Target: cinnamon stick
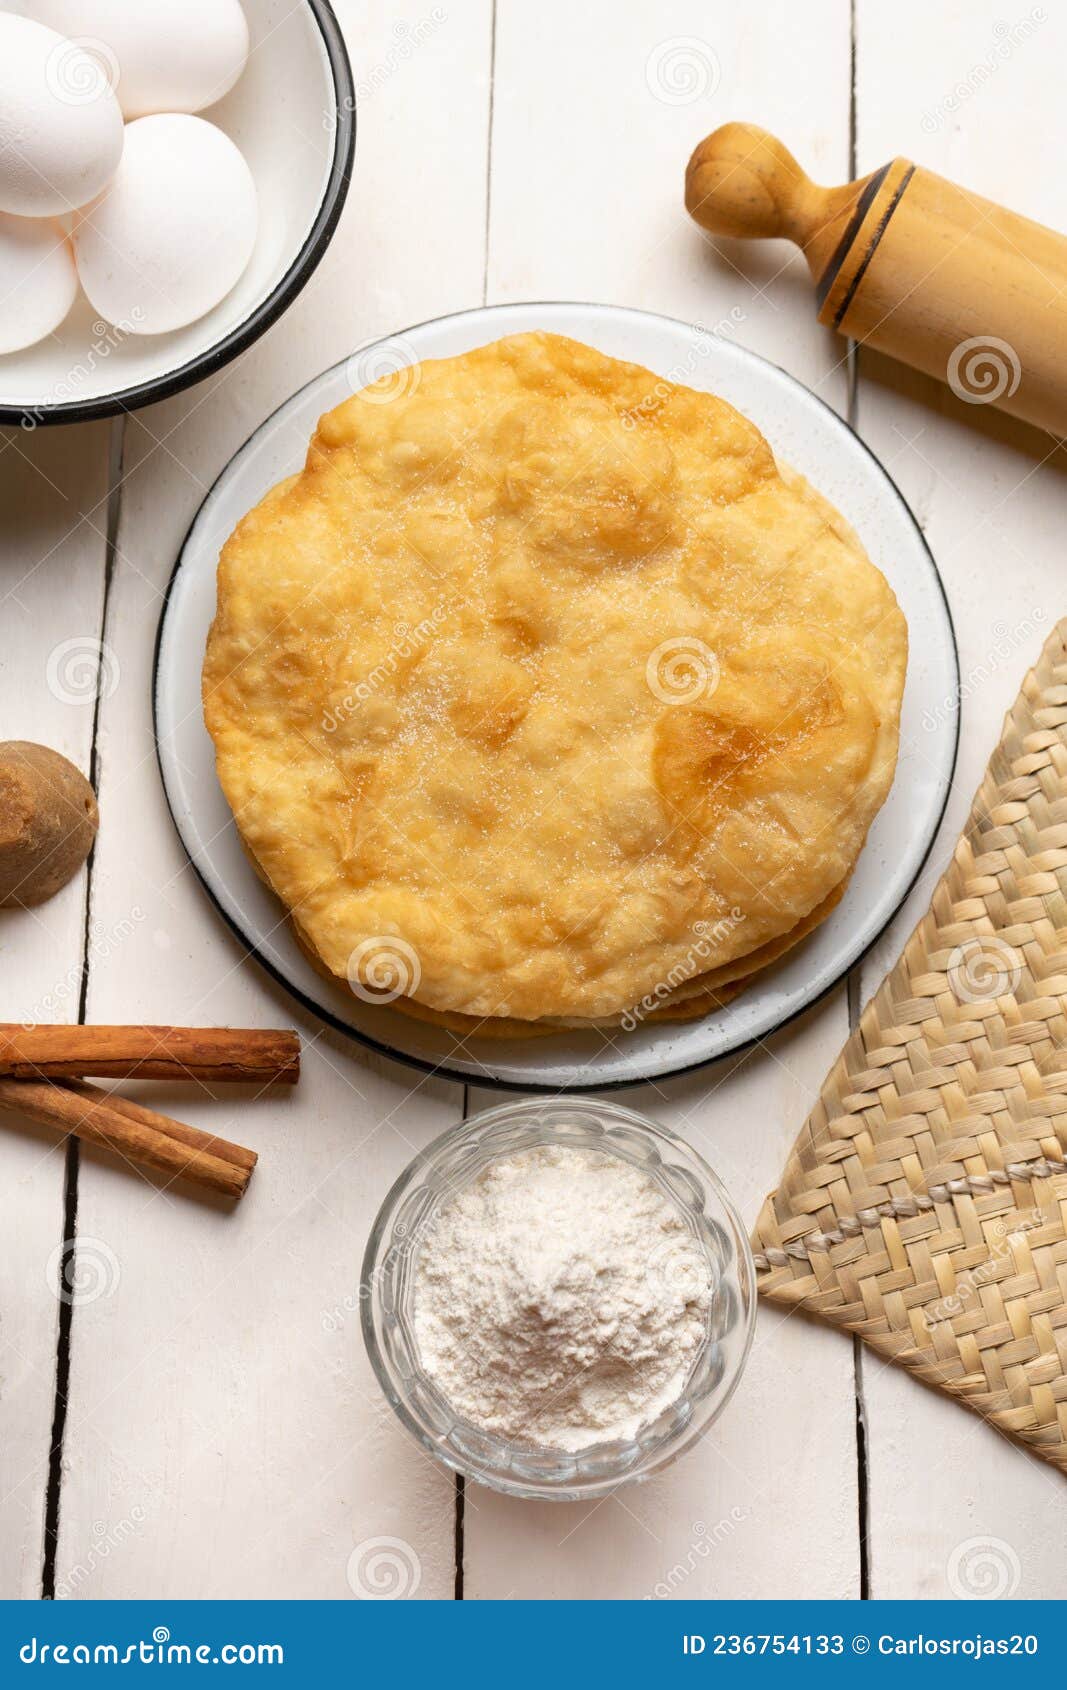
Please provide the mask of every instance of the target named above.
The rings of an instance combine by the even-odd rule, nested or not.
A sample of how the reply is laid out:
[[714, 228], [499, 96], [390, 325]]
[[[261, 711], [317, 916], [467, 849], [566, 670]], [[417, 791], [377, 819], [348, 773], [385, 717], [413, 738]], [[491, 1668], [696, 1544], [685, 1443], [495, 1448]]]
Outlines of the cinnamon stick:
[[[254, 1154], [126, 1100], [85, 1084], [57, 1084], [47, 1081], [0, 1078], [0, 1109], [18, 1113], [119, 1153], [128, 1159], [237, 1199], [245, 1192], [256, 1158]], [[228, 1158], [236, 1150], [244, 1159], [242, 1165]]]
[[300, 1042], [295, 1032], [283, 1030], [138, 1026], [43, 1025], [28, 1027], [0, 1023], [0, 1075], [26, 1079], [94, 1076], [99, 1078], [190, 1079], [219, 1082], [264, 1081], [295, 1083], [299, 1076]]
[[116, 1092], [108, 1092], [80, 1080], [70, 1079], [62, 1082], [62, 1088], [93, 1103], [104, 1097], [110, 1107], [133, 1121], [159, 1131], [161, 1122], [166, 1135], [187, 1146], [207, 1153], [241, 1168], [254, 1169], [258, 1159], [256, 1152], [218, 1136], [163, 1115]]

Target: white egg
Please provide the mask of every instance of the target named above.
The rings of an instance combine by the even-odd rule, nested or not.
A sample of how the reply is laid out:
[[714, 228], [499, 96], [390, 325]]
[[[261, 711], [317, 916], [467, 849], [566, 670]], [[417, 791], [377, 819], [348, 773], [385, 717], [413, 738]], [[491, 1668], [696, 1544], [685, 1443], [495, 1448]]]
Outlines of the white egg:
[[64, 321], [77, 295], [78, 281], [70, 242], [61, 226], [50, 219], [30, 219], [0, 213], [0, 355], [28, 348], [53, 332]]
[[53, 216], [83, 205], [100, 191], [117, 168], [123, 145], [123, 130], [120, 110], [102, 65], [76, 44], [31, 19], [0, 12], [0, 210], [26, 216]]
[[126, 119], [162, 112], [196, 112], [219, 100], [235, 83], [243, 70], [249, 51], [248, 25], [238, 0], [31, 0], [31, 14], [65, 35], [91, 43], [111, 61], [117, 75], [117, 95]]
[[121, 164], [108, 189], [76, 218], [73, 234], [76, 260], [82, 286], [98, 315], [132, 334], [157, 334], [183, 327], [213, 308], [230, 291], [246, 268], [255, 244], [258, 220], [256, 191], [250, 170], [238, 148], [219, 128], [202, 119], [180, 113], [144, 117], [128, 125]]

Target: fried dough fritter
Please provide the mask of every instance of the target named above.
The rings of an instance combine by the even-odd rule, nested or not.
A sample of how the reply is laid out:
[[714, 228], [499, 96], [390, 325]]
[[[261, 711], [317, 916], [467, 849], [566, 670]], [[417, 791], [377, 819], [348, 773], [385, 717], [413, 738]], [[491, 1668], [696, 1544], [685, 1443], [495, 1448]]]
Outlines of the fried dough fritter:
[[727, 404], [555, 335], [535, 332], [417, 367], [393, 398], [388, 376], [321, 418], [302, 473], [275, 489], [238, 526], [223, 550], [204, 673], [204, 708], [224, 790], [247, 848], [329, 974], [376, 986], [376, 945], [402, 951], [405, 995], [431, 1010], [478, 1019], [600, 1021], [620, 1016], [666, 981], [724, 980], [750, 953], [776, 954], [848, 878], [893, 778], [907, 645], [905, 621], [887, 584], [840, 516], [799, 478], [779, 468], [763, 435]]

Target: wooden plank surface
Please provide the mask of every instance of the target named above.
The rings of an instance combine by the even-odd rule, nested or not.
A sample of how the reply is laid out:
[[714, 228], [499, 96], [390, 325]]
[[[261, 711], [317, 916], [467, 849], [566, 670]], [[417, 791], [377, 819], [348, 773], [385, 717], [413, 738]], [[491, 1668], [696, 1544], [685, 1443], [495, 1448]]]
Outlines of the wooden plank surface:
[[[47, 743], [89, 772], [97, 681], [108, 687], [116, 680], [113, 655], [100, 646], [105, 561], [108, 427], [95, 425], [62, 432], [7, 430], [0, 433], [0, 701], [0, 738], [23, 738]], [[5, 1118], [2, 1147], [4, 1175], [0, 1186], [0, 1486], [0, 1595], [31, 1597], [41, 1593], [46, 1496], [55, 1388], [61, 1249], [64, 1237], [64, 1151], [53, 1133]], [[0, 1017], [46, 1023], [78, 1020], [86, 935], [86, 874], [83, 870], [55, 899], [32, 910], [0, 909], [0, 973], [4, 982]], [[106, 933], [89, 933], [98, 949], [109, 943]]]
[[305, 1016], [243, 956], [190, 873], [164, 807], [153, 751], [149, 707], [153, 634], [175, 553], [205, 489], [249, 431], [297, 386], [371, 336], [480, 299], [482, 289], [491, 11], [488, 2], [455, 9], [384, 77], [405, 11], [393, 4], [355, 5], [341, 6], [358, 82], [371, 88], [359, 113], [356, 181], [330, 254], [286, 319], [217, 381], [130, 421], [108, 635], [122, 662], [122, 685], [103, 711], [101, 809], [111, 825], [96, 868], [94, 906], [103, 922], [120, 920], [134, 903], [145, 912], [119, 958], [92, 966], [89, 1018], [296, 1025], [310, 1045], [295, 1095], [210, 1101], [177, 1090], [160, 1106], [260, 1150], [261, 1160], [248, 1194], [234, 1215], [140, 1180], [101, 1157], [82, 1158], [78, 1231], [103, 1242], [122, 1268], [112, 1293], [76, 1309], [57, 1578], [61, 1592], [93, 1596], [353, 1596], [389, 1573], [393, 1556], [412, 1595], [439, 1597], [453, 1593], [453, 1484], [403, 1437], [373, 1382], [358, 1328], [358, 1276], [366, 1235], [387, 1186], [419, 1147], [461, 1113], [461, 1090], [370, 1059]]
[[[921, 913], [961, 829], [1007, 710], [1053, 623], [1067, 611], [1062, 532], [1067, 457], [1045, 436], [953, 398], [944, 387], [861, 353], [858, 405], [860, 431], [889, 468], [923, 524], [949, 593], [959, 643], [962, 680], [962, 733], [957, 775], [943, 827], [920, 885], [864, 972], [864, 997], [873, 992]], [[866, 171], [901, 153], [983, 195], [1056, 227], [1067, 228], [1067, 185], [1047, 143], [1048, 126], [1061, 101], [1059, 67], [1067, 50], [1067, 16], [1053, 7], [1006, 12], [992, 0], [960, 0], [933, 8], [913, 0], [889, 9], [873, 0], [859, 0], [857, 15], [857, 169]], [[1067, 1505], [1062, 1479], [943, 1398], [865, 1353], [861, 1372], [869, 1445], [871, 1594], [878, 1597], [939, 1597], [992, 1589], [1026, 1598], [1062, 1597]]]
[[[795, 303], [807, 272], [784, 246], [716, 253], [687, 218], [681, 204], [683, 171], [691, 145], [722, 121], [755, 115], [778, 127], [829, 176], [848, 173], [850, 26], [846, 5], [767, 6], [759, 22], [757, 50], [752, 17], [725, 5], [687, 3], [619, 8], [604, 0], [576, 9], [554, 0], [533, 10], [515, 0], [498, 0], [492, 153], [489, 299], [564, 298], [613, 301], [703, 323], [730, 323], [738, 340], [791, 369], [841, 409], [847, 400], [840, 350]], [[712, 1435], [661, 1478], [595, 1505], [527, 1504], [466, 1487], [465, 1592], [469, 1597], [852, 1596], [860, 1591], [853, 1353], [833, 1336], [762, 1310], [753, 1355], [738, 1394]], [[624, 1096], [687, 1135], [712, 1163], [750, 1220], [775, 1176], [819, 1081], [847, 1033], [845, 997], [842, 993], [742, 1062]], [[794, 71], [801, 50], [810, 69], [802, 82]], [[474, 1108], [496, 1100], [476, 1090]], [[814, 31], [820, 53], [807, 52]]]

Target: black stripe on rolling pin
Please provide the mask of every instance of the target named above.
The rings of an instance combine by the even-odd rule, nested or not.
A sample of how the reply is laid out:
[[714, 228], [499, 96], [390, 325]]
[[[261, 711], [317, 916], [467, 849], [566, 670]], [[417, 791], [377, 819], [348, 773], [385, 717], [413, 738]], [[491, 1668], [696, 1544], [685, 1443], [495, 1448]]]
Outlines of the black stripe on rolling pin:
[[845, 258], [867, 213], [890, 168], [888, 163], [874, 173], [860, 197], [832, 256], [816, 288], [817, 308], [821, 309]]
[[870, 243], [839, 308], [835, 315], [833, 326], [835, 330], [839, 328], [882, 237], [915, 171], [916, 166], [910, 165], [872, 236]]

